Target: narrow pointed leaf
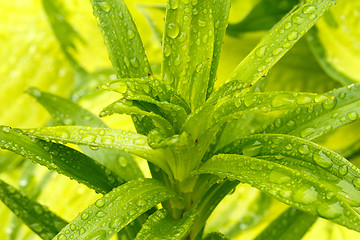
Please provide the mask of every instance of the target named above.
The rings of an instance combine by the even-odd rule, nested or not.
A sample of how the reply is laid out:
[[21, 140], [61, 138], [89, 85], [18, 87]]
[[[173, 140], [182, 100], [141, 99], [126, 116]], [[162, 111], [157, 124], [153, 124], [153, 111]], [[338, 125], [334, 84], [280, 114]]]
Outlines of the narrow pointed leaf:
[[146, 116], [153, 120], [155, 126], [159, 128], [163, 129], [167, 136], [170, 136], [174, 134], [174, 130], [169, 122], [161, 116], [153, 112], [150, 112], [142, 110], [140, 108], [133, 104], [133, 101], [126, 99], [121, 99], [111, 104], [101, 111], [100, 116], [102, 117], [111, 115], [115, 113], [121, 114], [136, 115], [141, 116], [139, 117]]
[[79, 240], [92, 239], [100, 239], [105, 240], [109, 239], [115, 234], [142, 214], [159, 203], [160, 203], [176, 196], [172, 191], [153, 179], [140, 179], [138, 180], [132, 180], [113, 190], [99, 199], [80, 214], [59, 233], [55, 239], [61, 240], [72, 237]]
[[[85, 125], [95, 127], [106, 127], [108, 126], [97, 117], [80, 106], [71, 101], [49, 93], [42, 92], [35, 88], [30, 88], [26, 91], [46, 108], [53, 118], [61, 125]], [[98, 149], [94, 151], [87, 146], [82, 146], [81, 149], [92, 158], [98, 161], [108, 168], [111, 169], [120, 176], [126, 180], [142, 177], [142, 174], [137, 164], [129, 154], [109, 149]]]
[[59, 126], [57, 127], [53, 127], [34, 129], [22, 130], [27, 134], [34, 137], [50, 141], [66, 143], [72, 143], [80, 145], [86, 145], [94, 147], [100, 147], [119, 150], [133, 154], [146, 159], [151, 162], [157, 165], [169, 174], [168, 166], [164, 160], [168, 158], [167, 154], [163, 149], [159, 150], [154, 150], [149, 147], [147, 143], [147, 137], [136, 133], [115, 129], [86, 127], [80, 126]]
[[269, 132], [284, 133], [308, 139], [313, 139], [333, 130], [351, 123], [358, 119], [360, 115], [360, 109], [359, 105], [360, 99], [360, 84], [353, 84], [330, 92], [327, 94], [336, 98], [320, 105], [315, 105], [310, 108], [300, 107], [285, 113], [278, 118], [273, 122], [267, 125], [261, 130], [258, 132]]
[[95, 16], [96, 16], [106, 45], [108, 49], [110, 59], [114, 67], [118, 77], [144, 77], [151, 73], [150, 67], [140, 37], [133, 20], [123, 0], [91, 0]]
[[193, 111], [206, 101], [206, 97], [213, 54], [214, 40], [214, 29], [213, 18], [211, 9], [212, 1], [211, 0], [200, 1], [195, 4], [189, 1], [184, 2], [180, 1], [175, 1], [168, 4], [163, 42], [163, 48], [162, 71], [163, 81], [177, 90], [189, 105]]
[[[222, 98], [215, 105], [209, 104], [205, 106], [197, 113], [191, 115], [184, 124], [183, 129], [188, 131], [192, 134], [194, 138], [198, 138], [205, 130], [222, 123], [232, 120], [241, 118], [245, 113], [257, 111], [266, 112], [290, 109], [293, 109], [300, 106], [307, 106], [307, 107], [327, 101], [334, 97], [330, 96], [327, 96], [310, 93], [293, 93], [289, 92], [271, 93], [262, 92], [258, 93], [249, 93], [244, 96], [241, 93]], [[199, 124], [200, 121], [205, 121], [201, 124]]]
[[[251, 185], [267, 193], [273, 197], [289, 205], [314, 215], [318, 215], [329, 220], [360, 232], [360, 228], [355, 223], [359, 221], [360, 217], [356, 207], [360, 205], [360, 201], [356, 200], [347, 201], [346, 196], [350, 196], [359, 199], [360, 192], [354, 188], [354, 184], [338, 181], [335, 189], [332, 181], [325, 178], [318, 179], [304, 171], [304, 169], [298, 169], [299, 164], [295, 163], [295, 166], [286, 166], [271, 159], [263, 159], [240, 155], [225, 154], [225, 155], [220, 154], [215, 156], [201, 166], [197, 173], [211, 173], [220, 176], [238, 180]], [[327, 174], [328, 178], [333, 178], [333, 175]]]
[[317, 217], [313, 215], [310, 215], [302, 211], [293, 208], [289, 208], [276, 219], [263, 231], [253, 240], [289, 240], [287, 239], [296, 240], [301, 240], [302, 238], [313, 224], [316, 221]]
[[101, 193], [105, 193], [125, 182], [125, 181], [111, 171], [87, 156], [71, 148], [58, 144], [35, 139], [27, 136], [19, 130], [14, 130], [8, 127], [1, 127], [0, 136], [0, 148], [12, 151], [25, 157], [36, 163], [43, 165], [52, 170], [72, 178], [94, 190]]
[[26, 196], [10, 185], [0, 180], [0, 199], [6, 206], [29, 227], [33, 231], [43, 239], [52, 239], [62, 228], [66, 226], [67, 222], [53, 213], [44, 206], [32, 200]]
[[207, 92], [207, 99], [213, 90], [214, 85], [217, 75], [217, 70], [220, 58], [220, 55], [224, 39], [226, 29], [228, 21], [230, 9], [230, 0], [212, 0], [212, 7], [214, 27], [214, 45], [213, 58], [211, 63], [211, 67], [210, 76]]
[[76, 43], [80, 42], [84, 45], [85, 41], [81, 36], [68, 21], [68, 16], [67, 11], [62, 1], [57, 0], [51, 1], [41, 0], [46, 14], [52, 27], [52, 29], [65, 55], [70, 62], [77, 70], [84, 71], [74, 57], [71, 52], [76, 50]]
[[[266, 75], [271, 68], [281, 59], [302, 36], [311, 28], [326, 11], [336, 3], [336, 0], [316, 0], [312, 1], [306, 1], [291, 12], [272, 28], [270, 31], [251, 52], [237, 67], [229, 79], [229, 81], [234, 81], [235, 89], [244, 88], [248, 91], [251, 84], [255, 84], [261, 77]], [[222, 88], [228, 88], [227, 84]]]
[[184, 238], [192, 225], [196, 215], [196, 212], [189, 212], [185, 213], [183, 217], [179, 220], [176, 220], [171, 217], [168, 212], [163, 209], [161, 209], [151, 215], [138, 234], [134, 240], [151, 240], [155, 239], [180, 240]]

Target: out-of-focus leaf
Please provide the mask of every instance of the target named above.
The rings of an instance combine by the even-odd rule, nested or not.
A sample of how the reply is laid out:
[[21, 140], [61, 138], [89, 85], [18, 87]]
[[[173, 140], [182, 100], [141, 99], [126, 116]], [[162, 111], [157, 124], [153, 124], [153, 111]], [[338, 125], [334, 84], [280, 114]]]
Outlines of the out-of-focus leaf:
[[144, 240], [163, 239], [172, 240], [183, 239], [191, 227], [196, 215], [196, 212], [189, 212], [185, 213], [183, 217], [179, 220], [174, 219], [170, 216], [168, 212], [163, 209], [161, 209], [151, 215], [138, 234], [135, 239], [138, 240]]
[[52, 170], [65, 175], [76, 180], [97, 191], [98, 192], [105, 193], [118, 186], [125, 181], [119, 177], [110, 170], [106, 168], [87, 156], [71, 148], [59, 144], [36, 140], [23, 134], [20, 130], [14, 130], [8, 127], [1, 127], [0, 136], [1, 140], [0, 145], [1, 148], [12, 151], [25, 157]]
[[332, 77], [343, 85], [347, 85], [351, 83], [360, 81], [359, 67], [360, 63], [360, 45], [358, 40], [360, 37], [360, 31], [358, 25], [360, 18], [359, 14], [360, 8], [360, 2], [356, 1], [339, 1], [339, 3], [331, 9], [329, 13], [325, 15], [323, 19], [316, 24], [316, 30], [314, 29], [309, 37], [310, 43], [312, 49], [324, 70]]
[[34, 201], [30, 199], [26, 196], [10, 185], [0, 180], [0, 199], [11, 209], [14, 214], [18, 217], [31, 229], [43, 239], [52, 239], [64, 226], [68, 223], [50, 211], [45, 207]]
[[274, 221], [262, 232], [254, 240], [289, 240], [287, 239], [296, 240], [301, 240], [302, 238], [312, 225], [316, 221], [317, 217], [293, 208], [290, 208], [283, 213]]
[[258, 2], [251, 10], [244, 19], [237, 23], [233, 23], [228, 26], [227, 30], [227, 34], [235, 36], [239, 35], [242, 33], [250, 31], [256, 31], [267, 30], [271, 28], [299, 2], [299, 0], [262, 0]]
[[142, 214], [159, 203], [176, 196], [172, 191], [153, 179], [140, 179], [130, 181], [106, 194], [81, 213], [71, 222], [57, 235], [57, 239], [60, 240], [72, 236], [77, 239], [100, 239], [104, 240], [109, 239], [115, 234]]
[[138, 32], [134, 22], [123, 0], [115, 1], [117, 0], [91, 0], [95, 16], [97, 17], [100, 28], [102, 31], [103, 37], [107, 46], [110, 58], [118, 77], [144, 77], [151, 73], [150, 67]]

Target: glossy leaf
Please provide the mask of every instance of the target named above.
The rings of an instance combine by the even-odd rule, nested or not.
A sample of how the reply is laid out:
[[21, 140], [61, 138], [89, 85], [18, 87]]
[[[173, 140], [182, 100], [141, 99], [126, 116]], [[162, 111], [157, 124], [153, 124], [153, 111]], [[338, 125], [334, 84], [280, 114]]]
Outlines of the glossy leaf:
[[213, 56], [211, 64], [210, 78], [207, 90], [207, 99], [213, 90], [214, 84], [216, 80], [217, 76], [217, 71], [220, 58], [220, 55], [223, 43], [228, 20], [229, 16], [230, 8], [230, 0], [212, 0], [212, 10], [214, 26], [214, 45]]
[[183, 217], [179, 220], [173, 219], [164, 209], [160, 209], [152, 215], [151, 215], [138, 234], [134, 240], [142, 240], [163, 239], [172, 240], [183, 239], [186, 235], [192, 225], [196, 215], [196, 212], [189, 212], [185, 213]]
[[[73, 102], [49, 93], [42, 92], [35, 88], [30, 88], [26, 91], [43, 105], [57, 122], [62, 125], [84, 125], [96, 127], [108, 127], [99, 118]], [[81, 149], [88, 155], [116, 173], [126, 180], [134, 179], [142, 176], [142, 173], [136, 163], [129, 154], [109, 149], [98, 149], [94, 151], [87, 146], [82, 146]]]
[[133, 20], [123, 0], [91, 0], [95, 16], [96, 16], [104, 39], [108, 49], [110, 59], [114, 67], [118, 77], [143, 77], [151, 73], [150, 67], [140, 37]]
[[270, 31], [251, 52], [237, 67], [231, 76], [228, 81], [234, 81], [234, 83], [230, 83], [223, 85], [220, 89], [221, 92], [231, 88], [228, 86], [235, 86], [235, 89], [244, 89], [244, 91], [248, 91], [250, 86], [256, 83], [261, 77], [265, 76], [268, 72], [291, 48], [318, 20], [330, 7], [336, 3], [336, 0], [328, 0], [324, 1], [320, 0], [315, 0], [313, 1], [306, 1], [300, 6], [292, 11], [287, 15], [277, 24]]
[[116, 129], [101, 128], [97, 128], [78, 126], [59, 126], [57, 127], [53, 127], [34, 129], [22, 130], [27, 134], [34, 137], [54, 142], [71, 143], [82, 145], [86, 145], [94, 147], [100, 147], [118, 150], [134, 154], [147, 160], [157, 165], [169, 174], [167, 163], [163, 161], [168, 158], [164, 150], [153, 150], [148, 146], [146, 137], [140, 134]]
[[173, 192], [155, 180], [149, 179], [139, 179], [130, 181], [106, 194], [82, 212], [59, 233], [55, 239], [59, 240], [68, 238], [72, 236], [77, 239], [100, 239], [104, 240], [109, 239], [115, 234], [142, 214], [157, 204], [176, 196]]
[[18, 217], [32, 230], [43, 239], [52, 239], [67, 223], [67, 222], [50, 211], [44, 206], [32, 200], [26, 196], [10, 185], [0, 180], [0, 199], [6, 206], [12, 210], [14, 214]]
[[330, 92], [327, 94], [336, 98], [320, 105], [316, 105], [310, 108], [300, 107], [285, 113], [271, 123], [265, 126], [261, 131], [271, 133], [284, 133], [308, 139], [313, 139], [333, 130], [351, 123], [358, 119], [360, 112], [359, 104], [360, 98], [360, 84], [354, 84]]
[[209, 0], [196, 2], [195, 5], [189, 1], [173, 1], [168, 6], [166, 14], [166, 20], [163, 41], [163, 48], [162, 71], [163, 81], [167, 84], [178, 90], [178, 91], [188, 104], [193, 111], [205, 102], [207, 93], [207, 89], [209, 82], [209, 77], [214, 48], [214, 30], [213, 17], [211, 9], [212, 2]]
[[39, 140], [26, 136], [21, 130], [14, 130], [8, 127], [1, 127], [0, 136], [0, 148], [12, 151], [23, 156], [36, 163], [43, 165], [52, 170], [65, 175], [82, 183], [100, 193], [105, 193], [125, 182], [125, 181], [111, 171], [87, 156], [71, 148], [58, 144]]
[[[241, 118], [245, 113], [254, 112], [266, 112], [292, 109], [301, 106], [310, 106], [330, 100], [333, 97], [329, 96], [320, 95], [309, 93], [293, 93], [289, 92], [269, 93], [249, 93], [244, 96], [240, 93], [240, 94], [231, 95], [220, 99], [216, 105], [207, 104], [198, 112], [189, 116], [184, 124], [183, 129], [191, 133], [194, 138], [199, 138], [200, 135], [208, 129], [219, 124], [232, 120]], [[200, 121], [205, 121], [201, 124], [199, 124]]]
[[301, 240], [302, 238], [312, 225], [316, 221], [317, 217], [293, 208], [289, 208], [276, 219], [263, 231], [253, 240], [285, 240], [289, 239], [296, 240]]
[[153, 120], [155, 126], [164, 130], [165, 134], [168, 136], [170, 136], [174, 134], [174, 130], [171, 124], [165, 119], [157, 114], [153, 112], [144, 111], [135, 105], [134, 105], [132, 101], [127, 99], [121, 99], [111, 104], [101, 111], [100, 116], [101, 117], [108, 116], [113, 114], [116, 113], [120, 114], [137, 115], [141, 117], [146, 116]]

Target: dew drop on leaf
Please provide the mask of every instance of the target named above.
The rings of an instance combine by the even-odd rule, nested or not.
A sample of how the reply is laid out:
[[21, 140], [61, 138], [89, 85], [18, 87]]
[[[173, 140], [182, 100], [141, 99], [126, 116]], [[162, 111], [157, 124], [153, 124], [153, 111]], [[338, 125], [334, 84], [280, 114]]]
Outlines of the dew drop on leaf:
[[354, 121], [358, 119], [358, 113], [354, 111], [353, 111], [351, 112], [350, 112], [347, 114], [348, 118], [352, 121]]
[[287, 182], [291, 180], [291, 177], [284, 172], [278, 169], [273, 169], [269, 175], [269, 180], [274, 183], [283, 183]]
[[244, 155], [249, 156], [256, 156], [260, 154], [261, 152], [262, 147], [262, 143], [258, 141], [254, 142], [253, 144], [245, 146], [242, 150]]
[[317, 200], [317, 197], [318, 193], [313, 186], [309, 188], [304, 186], [302, 186], [294, 193], [293, 198], [293, 200], [296, 202], [304, 204], [308, 204], [313, 202]]
[[86, 212], [85, 212], [81, 214], [81, 219], [86, 220], [89, 216], [90, 215]]
[[320, 166], [324, 168], [329, 168], [331, 167], [333, 163], [332, 160], [321, 151], [319, 153], [315, 153], [313, 156], [313, 160]]
[[341, 203], [337, 202], [331, 205], [321, 204], [317, 207], [317, 211], [319, 215], [325, 218], [330, 219], [336, 218], [342, 215], [343, 213], [343, 209], [340, 204]]
[[169, 23], [167, 27], [167, 35], [172, 38], [176, 38], [179, 34], [179, 30], [180, 32], [178, 25], [174, 23]]
[[110, 4], [107, 2], [98, 2], [99, 7], [104, 11], [107, 12], [109, 12], [111, 8]]
[[308, 154], [310, 151], [308, 146], [306, 145], [302, 145], [298, 147], [299, 154], [300, 153], [304, 155]]

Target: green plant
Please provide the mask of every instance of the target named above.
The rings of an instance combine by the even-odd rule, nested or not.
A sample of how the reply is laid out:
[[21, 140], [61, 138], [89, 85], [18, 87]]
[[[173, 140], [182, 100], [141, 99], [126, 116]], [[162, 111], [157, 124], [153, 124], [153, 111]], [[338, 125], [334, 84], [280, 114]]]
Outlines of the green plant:
[[[241, 182], [250, 184], [270, 196], [292, 207], [278, 217], [257, 239], [299, 239], [304, 235], [319, 216], [356, 231], [360, 231], [359, 221], [360, 191], [360, 170], [339, 154], [310, 141], [358, 119], [360, 84], [354, 84], [322, 94], [299, 92], [263, 92], [268, 72], [336, 1], [332, 0], [310, 0], [301, 2], [279, 21], [233, 72], [226, 82], [218, 88], [214, 88], [222, 43], [225, 34], [230, 8], [230, 0], [173, 0], [168, 3], [163, 37], [161, 70], [153, 75], [137, 30], [123, 0], [92, 0], [92, 5], [107, 47], [117, 78], [102, 85], [103, 89], [120, 93], [123, 97], [101, 110], [100, 117], [116, 114], [130, 114], [138, 133], [109, 128], [99, 119], [72, 101], [32, 88], [27, 91], [47, 109], [59, 126], [29, 129], [17, 129], [4, 126], [0, 132], [0, 147], [12, 151], [48, 168], [71, 178], [104, 195], [69, 223], [3, 181], [0, 182], [0, 197], [9, 208], [43, 239], [109, 239], [117, 233], [120, 239], [212, 239], [228, 239], [220, 233], [204, 234], [204, 226], [215, 206]], [[72, 96], [75, 101], [81, 94], [81, 88], [91, 76], [72, 55], [73, 42], [80, 37], [68, 22], [57, 1], [44, 1], [44, 5], [55, 33], [67, 58], [78, 76]], [[153, 179], [144, 178], [136, 162], [129, 153], [147, 160]], [[356, 144], [342, 153], [350, 158], [360, 147]], [[79, 144], [82, 152], [72, 148], [66, 144]], [[119, 164], [119, 158], [127, 164]]]

